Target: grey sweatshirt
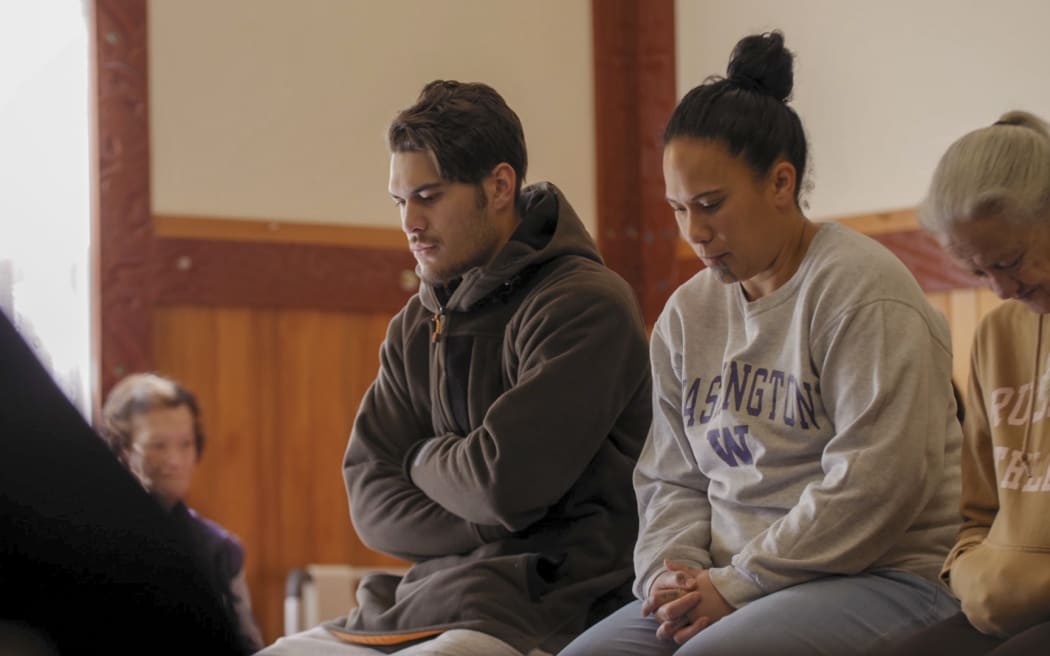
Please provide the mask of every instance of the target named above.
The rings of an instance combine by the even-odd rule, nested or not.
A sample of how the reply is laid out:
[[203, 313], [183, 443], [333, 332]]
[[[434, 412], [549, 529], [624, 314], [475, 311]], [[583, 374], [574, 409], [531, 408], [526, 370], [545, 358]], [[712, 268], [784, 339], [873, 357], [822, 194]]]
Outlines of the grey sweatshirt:
[[823, 576], [855, 574], [878, 568], [899, 568], [935, 581], [958, 528], [960, 430], [952, 392], [950, 339], [945, 319], [930, 306], [911, 274], [891, 253], [872, 240], [834, 223], [820, 228], [797, 272], [782, 288], [749, 303], [738, 284], [725, 284], [704, 270], [676, 290], [654, 328], [651, 345], [655, 420], [633, 477], [640, 509], [640, 532], [635, 552], [635, 594], [643, 599], [667, 558], [710, 569], [712, 582], [731, 605], [738, 607], [771, 592]]

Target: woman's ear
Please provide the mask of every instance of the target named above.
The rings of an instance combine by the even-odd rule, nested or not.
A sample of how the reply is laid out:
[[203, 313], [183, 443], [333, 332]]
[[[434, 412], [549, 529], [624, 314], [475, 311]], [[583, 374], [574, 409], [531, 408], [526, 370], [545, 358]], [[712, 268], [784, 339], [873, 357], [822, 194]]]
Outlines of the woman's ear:
[[779, 160], [773, 166], [770, 172], [770, 177], [774, 202], [779, 207], [794, 207], [796, 203], [797, 177], [797, 172], [793, 164], [785, 160]]

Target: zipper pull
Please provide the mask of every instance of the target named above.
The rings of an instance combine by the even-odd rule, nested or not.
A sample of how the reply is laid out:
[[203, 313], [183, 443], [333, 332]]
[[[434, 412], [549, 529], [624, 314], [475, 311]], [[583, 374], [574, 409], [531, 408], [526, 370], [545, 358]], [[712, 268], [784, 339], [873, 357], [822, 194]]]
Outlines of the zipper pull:
[[446, 311], [444, 307], [440, 307], [438, 313], [434, 313], [432, 320], [433, 324], [432, 343], [436, 343], [440, 341], [444, 326], [444, 322]]

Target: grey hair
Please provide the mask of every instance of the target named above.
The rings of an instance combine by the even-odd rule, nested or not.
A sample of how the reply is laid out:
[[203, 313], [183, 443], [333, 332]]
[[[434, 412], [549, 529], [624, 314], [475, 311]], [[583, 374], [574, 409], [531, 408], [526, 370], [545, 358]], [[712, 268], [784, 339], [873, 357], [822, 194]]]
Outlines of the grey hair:
[[923, 227], [936, 233], [944, 233], [954, 225], [980, 218], [996, 218], [1019, 222], [1033, 222], [1047, 219], [1050, 214], [1050, 133], [1046, 122], [1031, 113], [1015, 110], [1002, 115], [993, 125], [974, 130], [954, 142], [943, 155], [935, 171], [926, 197], [919, 207], [919, 220]]

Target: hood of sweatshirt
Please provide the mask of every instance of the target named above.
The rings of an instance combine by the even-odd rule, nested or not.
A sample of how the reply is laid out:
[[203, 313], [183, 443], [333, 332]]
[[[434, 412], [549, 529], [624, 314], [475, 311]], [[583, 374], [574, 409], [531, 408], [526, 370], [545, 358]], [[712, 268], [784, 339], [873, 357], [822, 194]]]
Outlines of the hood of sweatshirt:
[[520, 201], [521, 221], [506, 245], [489, 264], [471, 269], [450, 287], [455, 289], [443, 304], [438, 290], [426, 282], [421, 282], [419, 293], [423, 306], [431, 312], [448, 311], [465, 311], [493, 295], [515, 286], [516, 280], [547, 261], [566, 255], [575, 255], [602, 262], [594, 242], [574, 210], [560, 190], [550, 182], [541, 182], [522, 189]]

